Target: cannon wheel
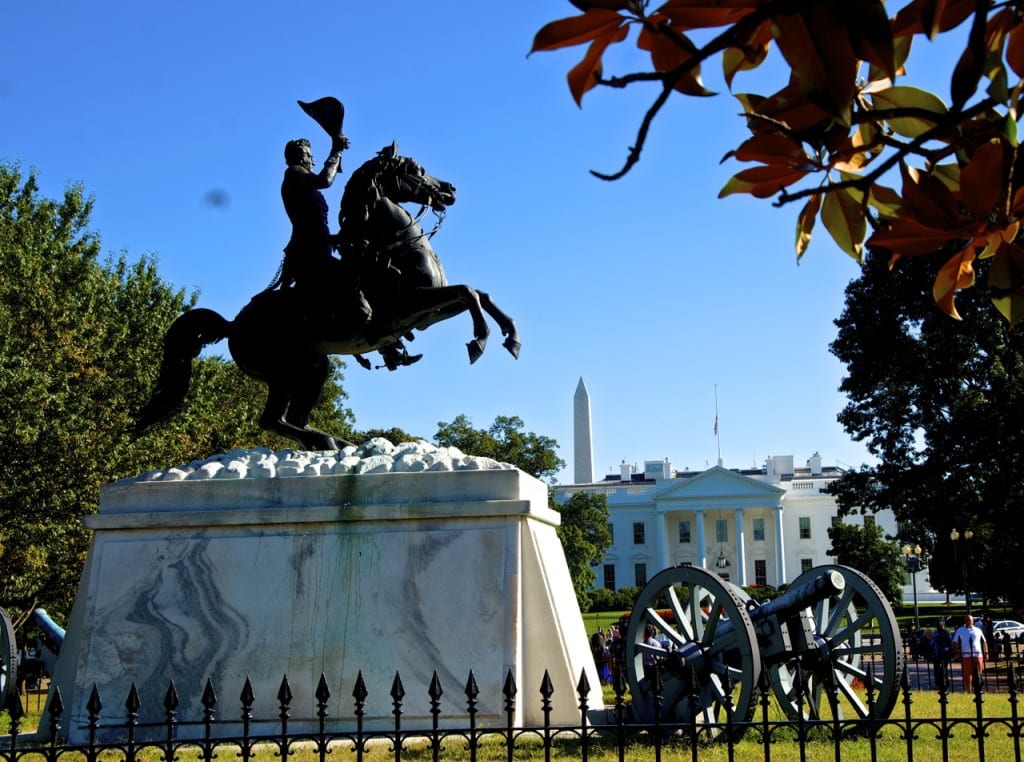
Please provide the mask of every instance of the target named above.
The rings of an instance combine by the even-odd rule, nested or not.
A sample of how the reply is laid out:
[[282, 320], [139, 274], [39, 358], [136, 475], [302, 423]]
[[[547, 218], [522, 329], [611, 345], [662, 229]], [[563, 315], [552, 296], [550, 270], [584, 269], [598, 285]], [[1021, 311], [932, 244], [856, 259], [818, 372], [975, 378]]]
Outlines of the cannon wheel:
[[6, 611], [0, 607], [0, 707], [7, 709], [10, 705], [10, 700], [14, 697], [17, 690], [17, 671], [18, 655], [13, 624]]
[[[652, 691], [644, 677], [644, 653], [658, 653], [662, 683], [660, 721], [664, 723], [703, 724], [751, 721], [755, 708], [755, 693], [761, 670], [760, 653], [757, 649], [753, 624], [737, 589], [711, 572], [693, 566], [678, 566], [661, 571], [644, 587], [631, 613], [626, 638], [625, 666], [636, 719], [640, 722], [654, 722]], [[667, 639], [670, 651], [669, 655], [644, 644], [644, 631], [647, 624], [654, 625], [658, 640]], [[725, 736], [720, 727], [706, 730], [710, 737]], [[732, 736], [737, 739], [746, 728], [734, 729]]]
[[[888, 718], [899, 699], [899, 682], [904, 666], [902, 642], [896, 617], [887, 599], [870, 578], [855, 569], [839, 565], [814, 567], [792, 582], [790, 587], [796, 587], [826, 571], [838, 571], [846, 582], [843, 592], [822, 600], [804, 610], [804, 616], [812, 622], [814, 639], [820, 648], [808, 659], [801, 659], [803, 685], [802, 700], [798, 701], [795, 679], [796, 658], [767, 667], [773, 690], [781, 707], [790, 719], [797, 719], [802, 715], [808, 719], [820, 719], [822, 708], [831, 702], [827, 688], [831, 682], [837, 689], [839, 701], [833, 709], [834, 716], [843, 720], [845, 706], [861, 718], [869, 717], [869, 708], [863, 693], [856, 690], [868, 684], [868, 664], [875, 691], [875, 719]], [[877, 629], [877, 636], [869, 640], [866, 633]]]

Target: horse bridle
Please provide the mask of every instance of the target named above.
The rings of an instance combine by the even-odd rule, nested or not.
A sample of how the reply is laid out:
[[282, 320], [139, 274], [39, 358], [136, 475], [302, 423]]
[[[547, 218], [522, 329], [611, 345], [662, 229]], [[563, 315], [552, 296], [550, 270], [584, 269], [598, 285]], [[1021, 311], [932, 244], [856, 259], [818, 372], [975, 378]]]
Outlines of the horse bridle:
[[[442, 205], [440, 210], [435, 209], [433, 204], [428, 202], [421, 204], [419, 211], [413, 217], [413, 221], [418, 224], [428, 208], [434, 214], [436, 221], [432, 229], [428, 232], [424, 232], [412, 239], [412, 242], [424, 237], [429, 240], [436, 234], [444, 222], [447, 212], [447, 205]], [[409, 172], [404, 174], [400, 181], [414, 183], [414, 190], [423, 189], [424, 183], [421, 177], [423, 173], [423, 168], [416, 164], [420, 171], [419, 175]], [[388, 160], [393, 163], [396, 169], [404, 163], [413, 162], [409, 157], [396, 157]], [[382, 246], [382, 250], [386, 251], [399, 245], [403, 245], [407, 242], [399, 243], [398, 238], [399, 233], [395, 233], [396, 241], [386, 246]], [[378, 178], [392, 167], [386, 167], [374, 175], [373, 185], [378, 187]], [[428, 197], [432, 199], [432, 194], [428, 193]]]

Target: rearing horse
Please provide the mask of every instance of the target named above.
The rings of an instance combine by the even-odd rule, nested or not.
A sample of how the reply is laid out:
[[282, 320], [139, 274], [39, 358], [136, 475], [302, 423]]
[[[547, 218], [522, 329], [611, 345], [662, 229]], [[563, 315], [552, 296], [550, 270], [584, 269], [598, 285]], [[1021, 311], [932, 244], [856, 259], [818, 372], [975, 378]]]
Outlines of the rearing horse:
[[439, 261], [418, 221], [400, 204], [415, 203], [442, 213], [456, 199], [453, 185], [428, 175], [414, 159], [399, 156], [394, 142], [354, 172], [345, 187], [339, 217], [341, 223], [340, 244], [344, 259], [358, 276], [375, 315], [369, 323], [355, 323], [345, 317], [353, 312], [335, 305], [317, 305], [296, 287], [267, 291], [255, 296], [230, 322], [210, 309], [188, 310], [173, 323], [164, 338], [164, 355], [156, 388], [137, 419], [136, 430], [141, 431], [171, 416], [183, 403], [190, 385], [192, 361], [205, 346], [227, 338], [230, 356], [244, 373], [267, 384], [267, 401], [259, 425], [294, 440], [309, 450], [335, 449], [342, 440], [308, 426], [309, 416], [329, 375], [329, 354], [361, 355], [392, 344], [434, 324], [468, 311], [473, 319], [473, 338], [467, 346], [471, 364], [482, 355], [490, 331], [484, 313], [492, 317], [505, 337], [503, 346], [517, 359], [521, 345], [514, 321], [497, 307], [488, 294], [465, 285], [449, 285]]

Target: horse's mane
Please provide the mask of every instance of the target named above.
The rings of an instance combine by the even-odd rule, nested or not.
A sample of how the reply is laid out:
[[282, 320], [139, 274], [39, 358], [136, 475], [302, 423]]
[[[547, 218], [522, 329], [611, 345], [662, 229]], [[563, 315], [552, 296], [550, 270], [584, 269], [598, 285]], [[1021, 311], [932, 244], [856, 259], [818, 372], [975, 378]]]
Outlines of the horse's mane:
[[340, 204], [339, 215], [339, 225], [343, 232], [346, 221], [358, 217], [365, 217], [369, 206], [379, 198], [379, 177], [389, 166], [393, 161], [392, 157], [385, 156], [386, 149], [381, 149], [374, 158], [368, 160], [353, 172], [345, 186]]

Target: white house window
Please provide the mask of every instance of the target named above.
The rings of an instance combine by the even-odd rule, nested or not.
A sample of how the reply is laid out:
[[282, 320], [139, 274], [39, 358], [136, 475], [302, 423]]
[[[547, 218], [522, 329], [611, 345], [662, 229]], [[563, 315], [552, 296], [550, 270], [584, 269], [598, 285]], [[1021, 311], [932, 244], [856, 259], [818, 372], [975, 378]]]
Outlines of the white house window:
[[728, 542], [728, 521], [725, 519], [716, 519], [715, 526], [716, 542], [720, 543], [724, 543]]
[[811, 539], [811, 521], [810, 517], [799, 517], [799, 539]]
[[767, 564], [765, 559], [754, 559], [754, 570], [755, 584], [760, 585], [767, 585]]
[[607, 525], [608, 530], [610, 539], [610, 544], [614, 546], [614, 526], [610, 521]]
[[646, 539], [645, 524], [642, 522], [635, 522], [633, 525], [633, 540], [634, 544], [641, 545], [646, 543]]
[[615, 590], [615, 564], [604, 564], [604, 588], [610, 590]]
[[638, 563], [634, 565], [635, 581], [635, 585], [638, 587], [643, 587], [647, 582], [647, 578], [646, 563]]
[[678, 530], [679, 543], [691, 543], [691, 525], [689, 520], [679, 521]]
[[765, 541], [765, 522], [764, 518], [752, 518], [752, 525], [753, 541]]
[[800, 561], [801, 573], [806, 572], [813, 568], [814, 564], [813, 559], [809, 558], [801, 558]]

